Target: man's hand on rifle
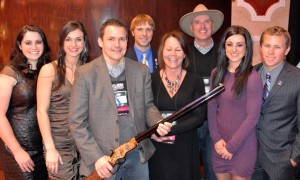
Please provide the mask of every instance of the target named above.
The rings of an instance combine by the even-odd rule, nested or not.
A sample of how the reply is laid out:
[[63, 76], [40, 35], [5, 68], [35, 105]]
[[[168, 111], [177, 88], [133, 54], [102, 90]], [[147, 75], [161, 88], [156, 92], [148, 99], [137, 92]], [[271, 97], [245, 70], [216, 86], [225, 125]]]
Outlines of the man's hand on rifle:
[[97, 161], [95, 164], [95, 168], [97, 172], [97, 173], [100, 177], [101, 178], [108, 178], [113, 175], [111, 173], [113, 170], [113, 168], [109, 162], [110, 157], [108, 156], [104, 156], [102, 157], [98, 160]]

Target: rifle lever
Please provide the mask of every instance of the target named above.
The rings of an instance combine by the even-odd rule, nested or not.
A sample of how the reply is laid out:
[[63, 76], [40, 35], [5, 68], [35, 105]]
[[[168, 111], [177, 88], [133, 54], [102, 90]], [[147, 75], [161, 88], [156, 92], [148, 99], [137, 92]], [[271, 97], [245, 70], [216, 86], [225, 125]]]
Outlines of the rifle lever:
[[115, 167], [113, 171], [111, 171], [112, 176], [113, 175], [115, 175], [120, 168], [122, 164], [124, 164], [126, 161], [126, 156], [123, 158], [118, 159], [115, 165], [116, 169]]

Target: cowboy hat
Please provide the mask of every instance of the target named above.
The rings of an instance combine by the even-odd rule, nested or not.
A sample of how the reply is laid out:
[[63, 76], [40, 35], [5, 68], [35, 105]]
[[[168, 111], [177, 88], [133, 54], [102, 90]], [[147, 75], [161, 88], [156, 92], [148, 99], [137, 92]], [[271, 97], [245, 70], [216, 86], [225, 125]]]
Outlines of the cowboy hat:
[[190, 28], [191, 23], [193, 19], [197, 16], [201, 15], [205, 15], [209, 16], [212, 20], [213, 24], [212, 34], [214, 34], [221, 26], [223, 22], [224, 18], [224, 16], [222, 12], [218, 10], [209, 10], [202, 4], [198, 4], [192, 12], [186, 14], [181, 18], [179, 23], [182, 30], [187, 34], [193, 37], [194, 37], [194, 35]]

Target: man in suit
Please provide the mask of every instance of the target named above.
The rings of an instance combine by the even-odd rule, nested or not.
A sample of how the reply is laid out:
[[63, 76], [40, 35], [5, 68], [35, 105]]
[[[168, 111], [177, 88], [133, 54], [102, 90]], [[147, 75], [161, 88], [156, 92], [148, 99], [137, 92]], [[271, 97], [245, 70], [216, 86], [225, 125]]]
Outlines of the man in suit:
[[[95, 170], [101, 178], [120, 179], [134, 179], [149, 180], [147, 160], [151, 157], [155, 150], [154, 146], [148, 138], [139, 143], [138, 147], [131, 151], [126, 156], [126, 161], [120, 168], [116, 175], [112, 175], [113, 169], [112, 165], [108, 162], [111, 151], [137, 134], [145, 130], [147, 126], [151, 126], [161, 119], [160, 113], [154, 105], [153, 100], [151, 86], [151, 78], [149, 70], [145, 65], [124, 57], [126, 51], [128, 38], [127, 29], [125, 25], [122, 21], [114, 19], [109, 19], [101, 25], [98, 41], [99, 46], [102, 48], [102, 55], [91, 62], [77, 69], [71, 96], [69, 115], [69, 121], [71, 132], [82, 158], [82, 162], [80, 168], [80, 172], [83, 176], [87, 176]], [[160, 124], [157, 130], [158, 134], [165, 135], [170, 131], [171, 123]]]
[[[198, 74], [202, 76], [205, 84], [205, 91], [208, 92], [210, 88], [210, 83], [209, 83], [211, 72], [217, 64], [217, 51], [218, 47], [216, 42], [213, 40], [212, 36], [221, 26], [223, 22], [224, 17], [223, 13], [217, 10], [208, 10], [203, 4], [199, 4], [194, 8], [193, 12], [187, 13], [180, 19], [179, 24], [181, 28], [185, 33], [194, 38], [194, 42], [189, 45], [190, 53], [190, 63], [187, 71]], [[212, 141], [209, 135], [207, 116], [206, 119], [201, 127], [197, 128], [198, 135], [199, 149], [202, 154], [202, 156], [204, 167], [204, 180], [216, 180], [216, 177], [212, 167], [211, 157], [212, 149]]]
[[132, 21], [130, 26], [130, 30], [135, 40], [134, 46], [128, 49], [125, 56], [138, 61], [142, 63], [147, 65], [149, 68], [151, 73], [159, 70], [159, 67], [157, 59], [157, 52], [151, 48], [151, 44], [152, 39], [155, 29], [155, 24], [153, 20], [149, 15], [143, 14], [138, 14]]
[[260, 41], [260, 52], [263, 63], [258, 65], [257, 68], [265, 85], [264, 101], [261, 110], [261, 116], [257, 128], [257, 136], [259, 143], [257, 163], [252, 178], [254, 180], [292, 180], [296, 179], [296, 171], [297, 167], [300, 162], [300, 77], [300, 70], [294, 66], [285, 61], [287, 55], [290, 50], [291, 43], [291, 39], [288, 31], [283, 28], [278, 26], [270, 27], [262, 33]]

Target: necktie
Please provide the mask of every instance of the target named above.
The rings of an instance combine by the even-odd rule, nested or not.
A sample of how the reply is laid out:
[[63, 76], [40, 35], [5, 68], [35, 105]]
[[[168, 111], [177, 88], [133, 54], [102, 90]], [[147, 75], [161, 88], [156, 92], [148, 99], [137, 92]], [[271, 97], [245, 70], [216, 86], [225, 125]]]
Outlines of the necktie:
[[148, 66], [149, 68], [149, 65], [147, 59], [147, 54], [145, 53], [143, 53], [143, 56], [142, 63]]
[[266, 76], [266, 81], [264, 87], [263, 99], [265, 100], [268, 96], [270, 92], [271, 88], [271, 77], [270, 73], [267, 73]]

